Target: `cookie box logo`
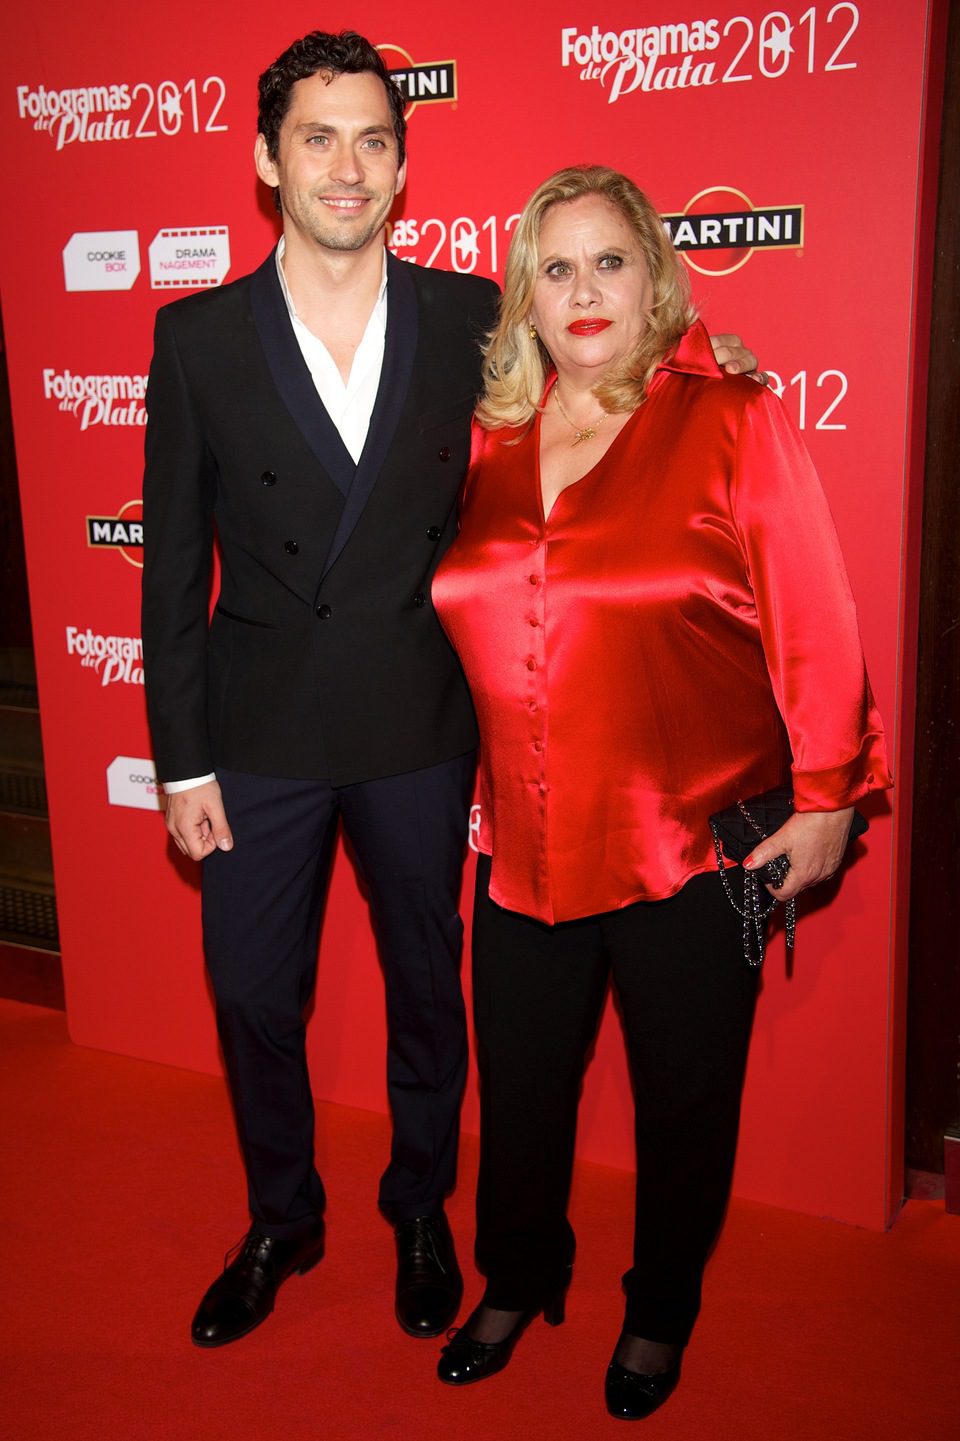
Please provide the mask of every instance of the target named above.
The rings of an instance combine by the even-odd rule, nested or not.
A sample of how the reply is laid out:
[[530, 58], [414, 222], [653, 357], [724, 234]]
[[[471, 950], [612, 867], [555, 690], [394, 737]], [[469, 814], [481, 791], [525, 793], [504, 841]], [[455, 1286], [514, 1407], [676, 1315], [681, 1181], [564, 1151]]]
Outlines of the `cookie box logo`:
[[130, 290], [140, 273], [140, 260], [138, 231], [133, 231], [78, 232], [73, 235], [62, 251], [65, 285], [67, 292]]
[[230, 267], [229, 229], [225, 226], [161, 229], [152, 240], [149, 249], [151, 287], [158, 289], [182, 289], [220, 286]]
[[89, 627], [84, 631], [69, 625], [65, 629], [67, 654], [78, 658], [82, 667], [88, 668], [98, 675], [102, 686], [119, 683], [143, 685], [142, 642], [140, 637], [95, 634]]
[[383, 44], [376, 47], [380, 53], [391, 77], [400, 89], [407, 102], [405, 113], [408, 118], [419, 104], [457, 101], [457, 77], [455, 60], [416, 63], [408, 52], [398, 45]]
[[139, 498], [127, 502], [115, 516], [86, 516], [87, 543], [91, 548], [116, 550], [132, 566], [142, 570], [143, 564], [142, 555], [143, 539], [142, 502]]
[[117, 756], [107, 768], [106, 773], [109, 804], [157, 812], [165, 807], [165, 797], [162, 786], [157, 780], [153, 763], [150, 759]]
[[709, 276], [730, 274], [742, 267], [757, 249], [800, 249], [804, 243], [804, 209], [803, 205], [758, 207], [742, 192], [732, 187], [708, 187], [693, 197], [682, 214], [662, 216], [666, 231], [690, 268]]
[[145, 405], [147, 375], [77, 375], [67, 369], [60, 371], [46, 367], [42, 373], [44, 398], [55, 403], [60, 411], [71, 414], [78, 420], [81, 431], [100, 425], [119, 427], [144, 426], [147, 420]]

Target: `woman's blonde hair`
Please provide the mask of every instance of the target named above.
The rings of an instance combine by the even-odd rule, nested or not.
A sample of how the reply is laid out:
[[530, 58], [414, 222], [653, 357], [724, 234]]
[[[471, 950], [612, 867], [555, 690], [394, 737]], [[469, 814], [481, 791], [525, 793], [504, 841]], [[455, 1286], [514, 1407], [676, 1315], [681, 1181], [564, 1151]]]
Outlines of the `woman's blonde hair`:
[[648, 314], [648, 325], [634, 351], [604, 375], [592, 391], [607, 412], [631, 411], [641, 404], [655, 369], [672, 350], [695, 317], [685, 273], [657, 211], [645, 194], [626, 176], [605, 166], [574, 166], [559, 171], [543, 182], [529, 199], [515, 227], [507, 259], [498, 323], [484, 346], [483, 393], [476, 412], [480, 424], [489, 429], [521, 425], [531, 420], [540, 402], [551, 360], [539, 337], [530, 335], [530, 316], [539, 263], [539, 234], [549, 208], [591, 195], [599, 195], [618, 210], [632, 230], [643, 255], [653, 288], [654, 299]]

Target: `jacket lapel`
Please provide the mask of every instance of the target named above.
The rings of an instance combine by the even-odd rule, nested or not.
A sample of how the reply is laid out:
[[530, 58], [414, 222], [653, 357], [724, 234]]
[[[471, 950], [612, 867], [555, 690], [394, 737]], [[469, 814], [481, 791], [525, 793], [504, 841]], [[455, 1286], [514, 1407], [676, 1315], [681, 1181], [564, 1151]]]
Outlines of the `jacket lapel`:
[[321, 579], [325, 577], [340, 555], [367, 504], [390, 448], [410, 386], [418, 335], [418, 309], [415, 289], [407, 266], [387, 252], [388, 291], [384, 356], [379, 387], [366, 440], [339, 522], [324, 563]]
[[320, 399], [294, 333], [277, 274], [275, 249], [252, 276], [250, 284], [250, 303], [255, 326], [273, 381], [291, 416], [313, 453], [344, 496], [352, 489], [356, 468], [352, 459]]

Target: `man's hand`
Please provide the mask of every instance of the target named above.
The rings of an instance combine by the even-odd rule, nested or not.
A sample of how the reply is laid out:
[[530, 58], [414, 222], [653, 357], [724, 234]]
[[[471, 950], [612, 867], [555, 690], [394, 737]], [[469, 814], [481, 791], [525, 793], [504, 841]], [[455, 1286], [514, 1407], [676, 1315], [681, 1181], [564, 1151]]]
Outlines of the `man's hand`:
[[166, 825], [177, 846], [184, 855], [199, 861], [216, 849], [229, 850], [233, 848], [233, 839], [226, 818], [218, 783], [214, 780], [168, 796], [166, 806]]
[[757, 371], [758, 360], [755, 354], [744, 346], [739, 336], [732, 334], [723, 334], [710, 337], [717, 363], [730, 374], [751, 373], [762, 385], [767, 383], [766, 373]]
[[760, 869], [772, 859], [785, 854], [791, 864], [782, 886], [778, 889], [767, 885], [768, 893], [785, 902], [804, 889], [828, 878], [837, 870], [845, 850], [853, 818], [853, 806], [834, 812], [797, 812], [775, 833], [760, 843], [743, 864], [746, 870]]

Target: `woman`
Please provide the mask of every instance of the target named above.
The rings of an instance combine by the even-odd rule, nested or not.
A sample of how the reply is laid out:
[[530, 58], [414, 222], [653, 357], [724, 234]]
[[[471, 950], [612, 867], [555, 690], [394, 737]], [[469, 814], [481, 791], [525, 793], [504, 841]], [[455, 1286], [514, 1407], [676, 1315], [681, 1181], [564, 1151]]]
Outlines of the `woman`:
[[623, 1419], [650, 1415], [672, 1392], [699, 1306], [702, 1271], [727, 1201], [757, 974], [744, 964], [742, 927], [718, 880], [708, 817], [738, 800], [792, 779], [797, 813], [746, 864], [786, 852], [791, 870], [778, 894], [784, 901], [838, 868], [857, 798], [890, 783], [880, 721], [865, 674], [853, 606], [827, 506], [802, 443], [776, 397], [746, 378], [723, 377], [689, 302], [682, 271], [655, 209], [628, 178], [598, 166], [561, 170], [534, 193], [513, 233], [499, 323], [489, 341], [459, 535], [434, 579], [434, 602], [470, 681], [481, 730], [481, 827], [473, 953], [482, 1128], [477, 1259], [488, 1280], [483, 1299], [440, 1357], [440, 1379], [462, 1385], [502, 1370], [532, 1315], [559, 1323], [575, 1245], [566, 1214], [580, 1078], [610, 976], [618, 992], [635, 1091], [638, 1177], [634, 1263], [625, 1277], [626, 1319], [605, 1379], [607, 1409]]

